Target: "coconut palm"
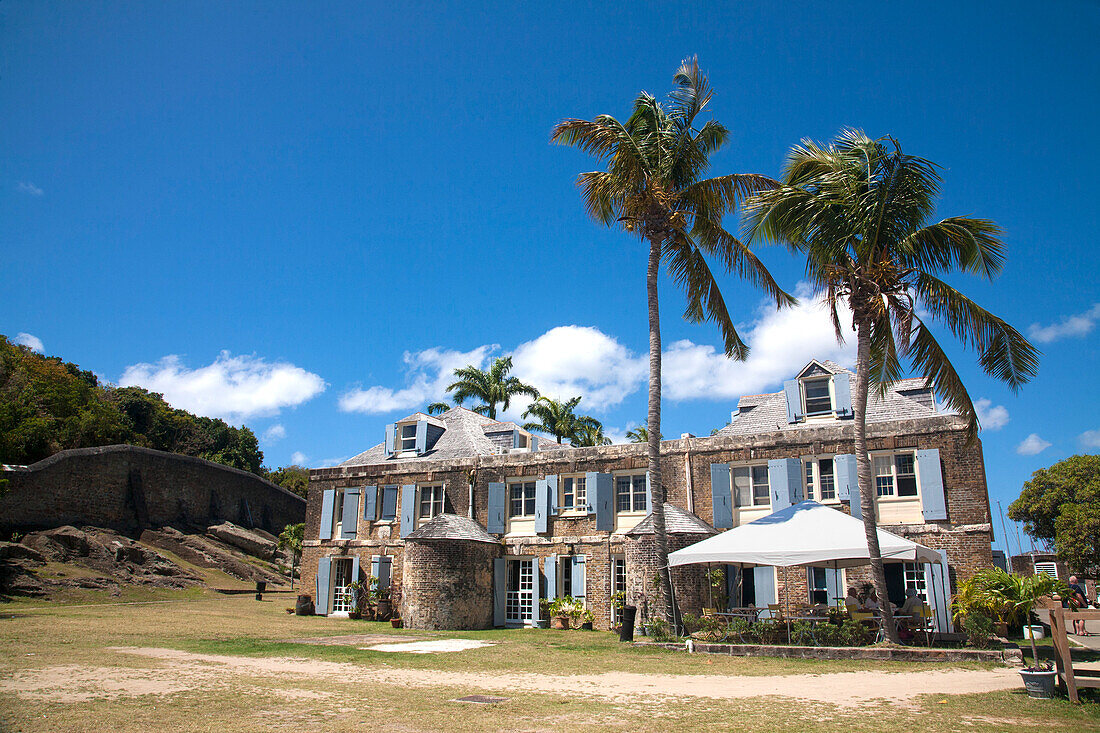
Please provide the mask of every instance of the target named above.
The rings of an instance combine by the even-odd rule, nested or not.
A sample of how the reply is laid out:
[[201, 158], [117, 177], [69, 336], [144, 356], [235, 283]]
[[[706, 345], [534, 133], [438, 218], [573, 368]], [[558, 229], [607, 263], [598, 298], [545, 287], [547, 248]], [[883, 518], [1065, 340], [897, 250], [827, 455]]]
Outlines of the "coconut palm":
[[[607, 166], [605, 170], [582, 173], [577, 180], [587, 211], [596, 221], [607, 226], [618, 225], [648, 245], [647, 294], [649, 328], [648, 467], [652, 493], [653, 523], [663, 598], [672, 601], [664, 513], [665, 492], [660, 470], [661, 374], [661, 342], [658, 301], [658, 275], [662, 266], [685, 292], [688, 303], [683, 317], [692, 322], [714, 321], [723, 337], [725, 354], [734, 359], [743, 360], [749, 350], [737, 332], [707, 258], [712, 256], [724, 270], [733, 272], [764, 289], [779, 306], [795, 301], [779, 287], [761, 261], [721, 225], [725, 214], [735, 209], [740, 198], [777, 185], [769, 177], [752, 174], [736, 174], [703, 179], [712, 155], [726, 143], [728, 130], [712, 119], [697, 127], [697, 117], [706, 110], [712, 96], [706, 77], [701, 73], [696, 58], [683, 62], [674, 77], [675, 89], [665, 103], [644, 92], [636, 97], [630, 117], [623, 123], [609, 115], [599, 115], [592, 120], [566, 119], [554, 127], [551, 141], [579, 148]], [[669, 622], [676, 624], [672, 602], [663, 603]]]
[[513, 397], [525, 395], [538, 399], [539, 393], [537, 389], [520, 381], [517, 377], [507, 375], [513, 366], [511, 356], [496, 359], [487, 371], [483, 370], [471, 365], [454, 370], [456, 381], [447, 387], [456, 405], [462, 405], [466, 399], [479, 399], [483, 404], [473, 407], [473, 411], [495, 420], [497, 416], [497, 408], [499, 404], [501, 410], [507, 410]]
[[[1005, 258], [998, 225], [989, 220], [955, 216], [932, 223], [940, 182], [939, 167], [925, 159], [904, 154], [894, 139], [872, 140], [859, 130], [847, 130], [826, 147], [807, 140], [790, 151], [780, 188], [758, 193], [745, 204], [752, 237], [780, 241], [805, 257], [808, 280], [824, 294], [838, 337], [842, 339], [839, 306], [848, 305], [858, 346], [853, 401], [855, 446], [863, 516], [876, 591], [880, 598], [888, 597], [876, 529], [874, 494], [866, 434], [866, 407], [871, 383], [881, 394], [904, 373], [904, 363], [935, 386], [942, 400], [967, 421], [969, 438], [975, 438], [978, 425], [974, 405], [960, 377], [926, 322], [936, 320], [977, 353], [983, 370], [1016, 390], [1038, 372], [1038, 351], [1007, 322], [985, 310], [939, 277], [956, 270], [991, 279], [999, 273]], [[889, 639], [898, 641], [889, 605], [883, 605], [884, 626]]]
[[427, 406], [427, 411], [429, 415], [435, 415], [444, 413], [452, 407], [445, 402], [433, 402]]
[[643, 425], [641, 425], [636, 428], [627, 432], [626, 436], [631, 443], [648, 443], [648, 429]]
[[577, 429], [571, 439], [571, 444], [580, 447], [609, 445], [612, 444], [612, 440], [604, 435], [602, 425], [600, 422], [588, 416], [582, 416], [579, 420], [591, 420], [591, 423], [585, 422]]
[[589, 416], [577, 416], [574, 411], [582, 398], [578, 396], [564, 402], [547, 397], [543, 395], [530, 404], [523, 414], [523, 418], [534, 417], [537, 421], [528, 422], [523, 425], [524, 430], [538, 431], [554, 436], [559, 444], [564, 438], [574, 442], [579, 431], [593, 428], [602, 430], [602, 426], [596, 419]]

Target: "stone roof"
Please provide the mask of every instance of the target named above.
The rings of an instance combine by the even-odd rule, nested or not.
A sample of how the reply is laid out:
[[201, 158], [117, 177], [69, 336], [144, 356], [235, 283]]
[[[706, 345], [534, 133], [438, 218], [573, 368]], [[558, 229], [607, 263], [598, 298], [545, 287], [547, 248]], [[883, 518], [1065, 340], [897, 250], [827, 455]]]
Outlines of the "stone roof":
[[[717, 432], [718, 437], [835, 426], [851, 425], [851, 419], [842, 420], [833, 417], [805, 420], [792, 424], [787, 422], [786, 399], [783, 391], [773, 393], [741, 397], [738, 404], [738, 413], [734, 415], [731, 422]], [[868, 394], [867, 423], [873, 423], [933, 417], [939, 414], [935, 408], [919, 403], [909, 392], [925, 389], [928, 383], [922, 378], [901, 379], [889, 387], [885, 396], [881, 398], [873, 387]], [[820, 360], [815, 362], [826, 368], [831, 374], [846, 373], [855, 376], [852, 371], [832, 361]]]
[[[665, 514], [666, 534], [699, 534], [712, 535], [718, 533], [715, 529], [698, 517], [670, 503], [664, 503]], [[649, 534], [653, 534], [653, 526], [652, 511], [639, 524], [624, 534], [628, 536], [637, 536]]]
[[498, 540], [489, 535], [481, 525], [470, 519], [453, 514], [440, 514], [435, 517], [405, 537], [405, 541], [448, 540], [459, 540], [483, 542], [494, 544], [498, 544]]

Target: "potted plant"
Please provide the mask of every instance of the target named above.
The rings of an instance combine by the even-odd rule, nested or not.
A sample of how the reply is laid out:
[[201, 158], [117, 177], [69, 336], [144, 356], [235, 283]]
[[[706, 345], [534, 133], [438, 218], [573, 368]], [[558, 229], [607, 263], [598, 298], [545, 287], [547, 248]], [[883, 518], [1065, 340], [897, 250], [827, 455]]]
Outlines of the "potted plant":
[[[997, 568], [986, 568], [959, 584], [959, 591], [953, 599], [956, 619], [982, 615], [1011, 626], [1021, 625], [1029, 620], [1034, 609], [1043, 597], [1068, 592], [1068, 588], [1062, 581], [1044, 574], [1029, 576], [1016, 576]], [[1053, 697], [1057, 674], [1050, 663], [1039, 663], [1034, 635], [1029, 635], [1032, 652], [1033, 665], [1020, 670], [1026, 690], [1031, 697], [1048, 699]]]
[[[378, 599], [376, 607], [376, 620], [381, 621], [389, 620], [393, 614], [393, 606], [391, 602], [391, 591], [388, 589], [377, 589], [376, 594]], [[376, 586], [378, 581], [375, 579]]]
[[347, 588], [351, 595], [351, 599], [348, 613], [349, 619], [358, 619], [362, 618], [362, 582], [358, 580], [348, 583]]
[[614, 612], [615, 623], [612, 627], [612, 631], [619, 632], [621, 628], [621, 621], [623, 610], [626, 604], [626, 595], [624, 591], [616, 591], [611, 598], [611, 602]]
[[589, 631], [593, 630], [594, 620], [594, 613], [589, 609], [584, 609], [580, 617], [580, 629]]
[[537, 623], [538, 628], [549, 628], [550, 624], [550, 620], [553, 612], [553, 602], [545, 598], [541, 598], [539, 601], [539, 617]]

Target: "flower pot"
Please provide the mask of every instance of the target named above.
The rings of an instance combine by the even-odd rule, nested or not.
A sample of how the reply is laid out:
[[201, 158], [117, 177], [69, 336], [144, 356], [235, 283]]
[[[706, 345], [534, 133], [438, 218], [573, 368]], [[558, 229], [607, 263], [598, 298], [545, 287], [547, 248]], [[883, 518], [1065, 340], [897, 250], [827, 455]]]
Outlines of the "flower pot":
[[593, 622], [589, 621], [585, 621], [580, 626], [581, 630], [585, 630], [589, 631], [593, 630]]
[[1045, 634], [1043, 627], [1040, 625], [1023, 626], [1023, 635], [1024, 639], [1036, 639], [1036, 640], [1044, 638]]
[[350, 610], [348, 614], [349, 619], [357, 620], [362, 618], [362, 613], [358, 610]]
[[383, 599], [378, 602], [376, 609], [376, 620], [381, 621], [385, 621], [391, 618], [393, 611], [391, 603], [389, 599]]
[[559, 630], [569, 630], [571, 620], [569, 616], [554, 616], [551, 620], [551, 628]]
[[398, 629], [403, 628], [403, 620], [400, 618], [391, 618], [390, 621], [393, 628]]
[[1025, 669], [1020, 671], [1027, 692], [1029, 697], [1043, 699], [1049, 699], [1053, 698], [1058, 673], [1054, 670], [1046, 670], [1032, 671]]

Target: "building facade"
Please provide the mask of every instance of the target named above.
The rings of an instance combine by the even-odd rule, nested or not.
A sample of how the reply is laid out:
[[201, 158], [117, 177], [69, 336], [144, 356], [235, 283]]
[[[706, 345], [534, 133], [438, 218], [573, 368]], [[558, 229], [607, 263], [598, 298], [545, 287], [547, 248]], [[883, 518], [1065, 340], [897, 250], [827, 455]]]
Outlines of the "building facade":
[[[619, 592], [646, 614], [656, 614], [652, 534], [645, 520], [650, 508], [645, 444], [577, 448], [548, 442], [517, 427], [456, 407], [437, 417], [417, 413], [387, 427], [381, 443], [338, 466], [310, 471], [302, 587], [315, 588], [318, 613], [342, 613], [348, 609], [347, 583], [368, 573], [396, 591], [415, 579], [416, 616], [423, 618], [425, 567], [405, 573], [406, 538], [444, 514], [474, 521], [496, 542], [500, 552], [463, 552], [445, 567], [450, 590], [466, 562], [472, 591], [484, 595], [484, 579], [492, 566], [492, 625], [529, 625], [539, 620], [539, 599], [567, 596], [583, 599], [601, 629], [615, 625], [614, 599]], [[948, 567], [888, 563], [887, 584], [899, 604], [908, 586], [926, 595], [991, 564], [992, 529], [980, 441], [968, 441], [963, 419], [937, 411], [931, 389], [920, 380], [901, 380], [882, 397], [873, 394], [867, 410], [874, 486], [860, 488], [856, 479], [850, 397], [851, 373], [834, 363], [813, 361], [777, 393], [742, 397], [728, 425], [707, 437], [686, 436], [661, 443], [662, 480], [665, 486], [671, 550], [809, 498], [858, 517], [860, 490], [874, 491], [879, 526], [942, 552]], [[677, 569], [673, 580], [680, 611], [697, 613], [723, 595], [732, 606], [832, 601], [848, 586], [869, 580], [867, 570], [725, 568], [725, 587], [702, 569]], [[939, 609], [943, 628], [949, 625], [945, 589], [929, 601]], [[424, 532], [436, 554], [447, 540], [434, 526]]]

